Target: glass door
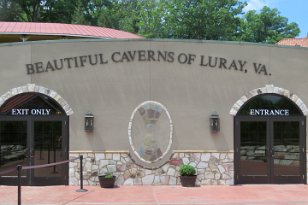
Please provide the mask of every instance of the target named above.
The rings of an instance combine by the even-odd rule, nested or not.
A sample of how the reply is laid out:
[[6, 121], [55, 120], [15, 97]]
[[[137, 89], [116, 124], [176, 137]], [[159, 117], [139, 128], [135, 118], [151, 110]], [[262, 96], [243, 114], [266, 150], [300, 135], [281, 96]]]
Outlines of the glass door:
[[269, 168], [269, 158], [267, 153], [269, 149], [268, 134], [268, 124], [266, 121], [256, 120], [250, 121], [242, 121], [238, 122], [239, 140], [237, 144], [236, 152], [238, 153], [237, 157], [237, 161], [236, 174], [237, 172], [236, 181], [239, 183], [268, 183], [270, 175]]
[[272, 124], [272, 167], [273, 183], [305, 183], [305, 177], [304, 170], [305, 172], [304, 159], [305, 147], [302, 133], [304, 128], [304, 121], [298, 121], [300, 120], [292, 121], [283, 121], [273, 121]]
[[264, 118], [256, 118], [238, 117], [235, 122], [236, 133], [235, 146], [235, 184], [255, 183], [306, 183], [306, 176], [305, 172], [306, 164], [306, 159], [305, 155], [306, 151], [305, 146], [305, 122], [304, 117], [291, 117], [287, 119], [279, 118], [266, 119]]
[[[48, 96], [39, 93], [27, 92], [14, 96], [3, 103], [0, 108], [0, 146], [1, 150], [0, 155], [0, 184], [9, 184], [16, 185], [17, 181], [16, 178], [17, 176], [16, 165], [29, 166], [37, 166], [68, 160], [68, 117], [62, 107], [53, 99]], [[24, 185], [60, 185], [68, 184], [68, 163], [56, 165], [49, 167], [22, 170], [22, 181]], [[13, 172], [5, 173], [8, 169]]]
[[[11, 185], [16, 184], [17, 173], [16, 168], [17, 165], [28, 166], [29, 164], [29, 139], [27, 136], [28, 128], [26, 119], [25, 121], [10, 120], [6, 119], [0, 122], [0, 173], [3, 172], [0, 177], [0, 184]], [[29, 178], [29, 171], [25, 170], [21, 171], [22, 183], [27, 185]]]
[[[40, 165], [54, 163], [66, 160], [67, 158], [65, 136], [64, 138], [65, 133], [64, 126], [65, 121], [61, 120], [45, 120], [43, 121], [33, 121], [33, 134], [32, 161], [32, 165]], [[32, 169], [32, 185], [43, 185], [50, 184], [48, 185], [66, 184], [67, 177], [68, 163], [42, 168]]]
[[235, 149], [235, 183], [306, 183], [306, 117], [298, 106], [290, 99], [284, 96], [270, 93], [258, 95], [250, 99], [245, 103], [241, 107], [234, 119], [235, 135], [234, 145]]

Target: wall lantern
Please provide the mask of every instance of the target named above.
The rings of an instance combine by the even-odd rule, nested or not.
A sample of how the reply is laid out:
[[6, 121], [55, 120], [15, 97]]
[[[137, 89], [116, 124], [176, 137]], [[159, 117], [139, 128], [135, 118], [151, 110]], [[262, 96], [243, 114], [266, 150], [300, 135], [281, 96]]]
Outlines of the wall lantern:
[[86, 119], [84, 119], [85, 121], [85, 131], [88, 132], [92, 132], [94, 129], [94, 115], [90, 113], [87, 113], [84, 118]]
[[220, 131], [220, 121], [219, 116], [217, 112], [213, 112], [210, 117], [210, 127], [212, 132], [216, 132]]

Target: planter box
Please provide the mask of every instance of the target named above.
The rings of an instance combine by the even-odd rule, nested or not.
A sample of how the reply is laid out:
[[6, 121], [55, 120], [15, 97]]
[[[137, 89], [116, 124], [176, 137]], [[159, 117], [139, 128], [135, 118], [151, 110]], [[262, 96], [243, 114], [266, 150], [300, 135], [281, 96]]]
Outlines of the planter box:
[[181, 181], [181, 185], [185, 187], [195, 187], [196, 180], [197, 176], [195, 175], [193, 176], [180, 176]]
[[115, 183], [116, 178], [114, 175], [113, 178], [105, 178], [105, 175], [98, 176], [99, 178], [99, 182], [101, 187], [104, 188], [113, 188]]

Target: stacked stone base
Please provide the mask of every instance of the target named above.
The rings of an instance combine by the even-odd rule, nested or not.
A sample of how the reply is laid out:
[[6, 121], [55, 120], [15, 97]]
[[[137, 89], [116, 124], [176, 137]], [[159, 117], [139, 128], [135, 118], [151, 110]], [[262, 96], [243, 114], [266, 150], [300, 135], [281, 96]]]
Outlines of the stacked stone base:
[[[91, 152], [81, 152], [79, 153], [71, 153], [69, 158], [75, 158], [82, 154], [84, 158], [83, 163], [84, 172], [83, 170], [84, 185], [99, 185], [98, 176], [106, 173], [107, 172], [112, 172], [117, 177], [116, 184], [120, 186], [125, 185], [176, 185], [180, 184], [179, 171], [180, 165], [185, 164], [190, 164], [196, 168], [197, 172], [197, 185], [215, 185], [219, 184], [224, 185], [234, 185], [234, 167], [233, 152], [175, 152], [167, 163], [161, 167], [153, 170], [143, 168], [135, 164], [130, 157], [128, 152], [101, 152], [97, 153]], [[79, 159], [69, 164], [69, 181], [70, 185], [79, 185], [80, 167]]]

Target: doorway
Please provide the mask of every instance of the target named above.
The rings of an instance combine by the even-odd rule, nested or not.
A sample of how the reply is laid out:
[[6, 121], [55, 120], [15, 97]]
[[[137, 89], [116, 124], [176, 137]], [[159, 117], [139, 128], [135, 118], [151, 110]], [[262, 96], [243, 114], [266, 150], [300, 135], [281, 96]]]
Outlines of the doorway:
[[[68, 158], [68, 118], [60, 107], [48, 97], [40, 94], [32, 93], [28, 93], [19, 95], [9, 100], [10, 102], [3, 105], [0, 110], [2, 115], [0, 117], [0, 144], [1, 148], [0, 161], [0, 171], [15, 170], [0, 177], [0, 184], [11, 185], [16, 185], [16, 179], [17, 175], [16, 170], [16, 165], [29, 166], [47, 164], [67, 160]], [[49, 167], [33, 169], [22, 170], [22, 185], [63, 185], [68, 184], [68, 164], [62, 164]]]
[[265, 94], [256, 97], [244, 104], [235, 119], [235, 184], [240, 184], [255, 183], [253, 184], [264, 183], [278, 184], [285, 183], [306, 183], [306, 141], [305, 137], [306, 121], [300, 110], [290, 101], [284, 97], [272, 94]]

